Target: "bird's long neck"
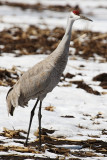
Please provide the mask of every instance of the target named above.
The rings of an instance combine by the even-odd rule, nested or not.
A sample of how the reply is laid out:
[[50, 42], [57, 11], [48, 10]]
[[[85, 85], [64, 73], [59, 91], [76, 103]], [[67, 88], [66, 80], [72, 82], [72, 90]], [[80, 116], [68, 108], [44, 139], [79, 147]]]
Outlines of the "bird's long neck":
[[58, 46], [55, 50], [49, 57], [50, 61], [49, 60], [50, 65], [54, 66], [56, 69], [57, 70], [61, 73], [62, 73], [65, 68], [68, 58], [69, 48], [71, 37], [72, 26], [74, 21], [74, 19], [68, 18], [68, 21], [66, 30], [64, 35]]
[[56, 50], [60, 50], [62, 54], [65, 54], [63, 53], [68, 54], [69, 50], [69, 48], [71, 37], [72, 26], [74, 22], [74, 19], [68, 18], [68, 21], [66, 30], [64, 35], [58, 46]]

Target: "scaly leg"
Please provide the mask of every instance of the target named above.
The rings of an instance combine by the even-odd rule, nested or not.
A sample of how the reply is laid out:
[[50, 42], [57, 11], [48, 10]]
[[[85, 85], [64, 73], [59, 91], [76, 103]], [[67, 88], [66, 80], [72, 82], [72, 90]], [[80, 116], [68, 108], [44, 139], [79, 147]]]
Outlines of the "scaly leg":
[[31, 112], [30, 120], [28, 130], [27, 137], [24, 145], [27, 146], [28, 139], [29, 135], [32, 122], [32, 121], [34, 114], [35, 109], [39, 101], [39, 100], [38, 98]]
[[39, 112], [38, 113], [39, 125], [39, 150], [41, 150], [41, 117], [42, 117], [41, 113], [42, 101], [40, 101]]

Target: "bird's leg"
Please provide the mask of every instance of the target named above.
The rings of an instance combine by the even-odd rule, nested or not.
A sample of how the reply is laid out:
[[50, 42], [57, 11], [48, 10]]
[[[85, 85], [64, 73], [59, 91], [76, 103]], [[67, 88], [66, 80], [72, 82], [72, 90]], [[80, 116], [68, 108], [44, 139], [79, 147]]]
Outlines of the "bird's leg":
[[41, 117], [42, 117], [41, 113], [42, 101], [40, 101], [39, 112], [38, 113], [39, 125], [39, 150], [41, 150]]
[[39, 101], [39, 100], [38, 98], [31, 112], [29, 125], [27, 135], [27, 137], [24, 145], [27, 146], [28, 139], [30, 131], [32, 121], [34, 114], [35, 109]]

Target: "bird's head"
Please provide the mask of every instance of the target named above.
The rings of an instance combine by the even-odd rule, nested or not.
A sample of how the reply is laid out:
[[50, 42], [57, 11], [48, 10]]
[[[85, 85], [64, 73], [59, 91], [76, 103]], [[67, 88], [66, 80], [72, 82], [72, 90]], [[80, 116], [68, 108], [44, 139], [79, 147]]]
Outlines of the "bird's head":
[[92, 21], [92, 20], [86, 17], [81, 15], [78, 10], [73, 10], [75, 11], [71, 11], [70, 16], [70, 18], [73, 18], [75, 20], [84, 19], [85, 20]]

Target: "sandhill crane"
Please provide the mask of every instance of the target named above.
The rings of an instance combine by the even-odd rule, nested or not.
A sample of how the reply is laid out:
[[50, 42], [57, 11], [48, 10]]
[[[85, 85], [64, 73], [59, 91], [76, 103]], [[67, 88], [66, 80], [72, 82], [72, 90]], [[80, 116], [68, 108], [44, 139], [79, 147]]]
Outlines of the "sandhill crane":
[[51, 92], [53, 89], [58, 83], [67, 63], [68, 58], [69, 48], [70, 43], [72, 26], [75, 20], [82, 19], [92, 21], [90, 19], [83, 16], [79, 14], [79, 11], [75, 10], [72, 12], [70, 12], [68, 19], [67, 27], [64, 35], [57, 48], [45, 59], [35, 65], [30, 69], [24, 73], [13, 87], [8, 91], [6, 99], [7, 101], [8, 112], [13, 116], [13, 113], [16, 106], [20, 106], [22, 107], [26, 106], [29, 100], [32, 99], [36, 99], [37, 97], [37, 100], [31, 112], [29, 125], [28, 129], [27, 136], [25, 144], [27, 146], [29, 134], [31, 126], [32, 121], [34, 114], [35, 109], [39, 101], [40, 101], [38, 116], [39, 122], [39, 147], [41, 150], [41, 112], [42, 102], [45, 97], [46, 97], [47, 93]]

